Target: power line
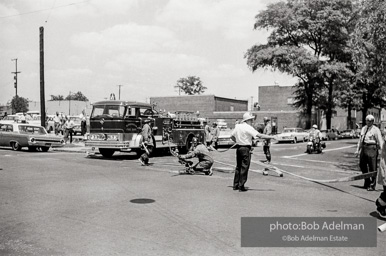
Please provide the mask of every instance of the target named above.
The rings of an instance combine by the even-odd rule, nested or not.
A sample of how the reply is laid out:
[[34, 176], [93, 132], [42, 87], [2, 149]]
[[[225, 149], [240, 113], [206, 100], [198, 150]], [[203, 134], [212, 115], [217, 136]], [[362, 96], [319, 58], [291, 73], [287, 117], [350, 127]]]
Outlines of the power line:
[[16, 14], [12, 15], [4, 16], [0, 17], [0, 19], [5, 18], [20, 16], [25, 15], [41, 12], [42, 12], [55, 9], [62, 8], [70, 6], [75, 5], [86, 3], [92, 1], [90, 0], [86, 0], [86, 1], [74, 3], [66, 4], [68, 5], [63, 5], [55, 7], [51, 7], [51, 8], [37, 10], [23, 13]]

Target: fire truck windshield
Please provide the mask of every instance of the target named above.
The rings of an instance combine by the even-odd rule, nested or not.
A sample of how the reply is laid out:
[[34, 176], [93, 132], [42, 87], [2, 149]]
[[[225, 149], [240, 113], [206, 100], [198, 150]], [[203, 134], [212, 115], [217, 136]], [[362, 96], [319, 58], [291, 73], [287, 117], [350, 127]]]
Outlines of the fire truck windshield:
[[110, 117], [123, 118], [125, 109], [125, 107], [120, 105], [94, 105], [93, 110], [91, 114], [91, 118], [100, 117]]

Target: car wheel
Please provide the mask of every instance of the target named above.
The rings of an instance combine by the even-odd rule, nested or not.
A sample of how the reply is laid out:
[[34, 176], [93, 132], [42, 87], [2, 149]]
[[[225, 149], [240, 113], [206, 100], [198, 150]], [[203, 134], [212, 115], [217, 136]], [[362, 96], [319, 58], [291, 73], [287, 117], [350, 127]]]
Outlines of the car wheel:
[[114, 154], [115, 150], [109, 149], [107, 149], [99, 148], [99, 151], [102, 155], [103, 156], [107, 158], [113, 157], [111, 156]]
[[42, 152], [47, 152], [49, 149], [49, 147], [40, 147]]
[[13, 142], [11, 145], [13, 150], [16, 151], [20, 151], [22, 147], [20, 145], [18, 142]]

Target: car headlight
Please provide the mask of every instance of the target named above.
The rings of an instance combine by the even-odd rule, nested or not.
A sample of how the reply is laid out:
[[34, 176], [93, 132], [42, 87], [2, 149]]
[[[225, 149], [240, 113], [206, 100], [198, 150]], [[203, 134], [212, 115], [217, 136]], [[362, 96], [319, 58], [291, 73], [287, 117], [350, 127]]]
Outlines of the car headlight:
[[34, 140], [36, 139], [32, 137], [31, 139], [30, 137], [30, 142], [33, 143], [37, 142]]

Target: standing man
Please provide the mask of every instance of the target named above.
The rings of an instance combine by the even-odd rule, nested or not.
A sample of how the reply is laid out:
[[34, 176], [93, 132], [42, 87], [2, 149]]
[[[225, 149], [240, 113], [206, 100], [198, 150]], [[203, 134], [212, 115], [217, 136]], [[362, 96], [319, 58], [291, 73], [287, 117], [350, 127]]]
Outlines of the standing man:
[[54, 123], [55, 135], [58, 135], [61, 123], [61, 120], [59, 116], [59, 112], [56, 112], [56, 114], [54, 118], [53, 117]]
[[[384, 142], [380, 130], [374, 125], [374, 116], [368, 115], [366, 118], [366, 125], [362, 128], [360, 137], [355, 154], [360, 156], [360, 168], [363, 174], [365, 173], [377, 171], [378, 151], [381, 152]], [[374, 191], [376, 186], [376, 177], [372, 177], [370, 178], [366, 178], [364, 184], [364, 188], [370, 191]]]
[[232, 132], [231, 135], [232, 140], [237, 143], [236, 157], [237, 163], [234, 179], [233, 186], [233, 190], [238, 190], [241, 192], [248, 191], [244, 186], [247, 180], [250, 163], [251, 159], [252, 138], [259, 137], [263, 139], [273, 139], [275, 137], [261, 134], [252, 127], [252, 123], [255, 117], [250, 112], [246, 112], [243, 116], [243, 120], [238, 124]]
[[209, 148], [211, 147], [212, 141], [212, 136], [211, 132], [210, 121], [208, 121], [204, 129], [205, 133], [206, 146]]
[[[271, 140], [269, 139], [265, 139], [263, 142], [263, 150], [266, 157], [267, 162], [270, 163], [271, 161], [271, 155], [270, 150]], [[272, 135], [272, 128], [271, 124], [270, 119], [269, 117], [264, 117], [264, 122], [265, 128], [264, 126], [263, 134], [268, 135]]]
[[152, 153], [154, 145], [153, 144], [152, 133], [152, 129], [150, 126], [150, 119], [145, 119], [141, 134], [142, 136], [142, 141], [145, 152], [140, 156], [139, 161], [143, 167], [149, 164], [149, 159]]
[[212, 147], [217, 150], [218, 146], [218, 140], [220, 133], [220, 129], [218, 127], [216, 122], [214, 122], [212, 126], [211, 132], [212, 138]]

